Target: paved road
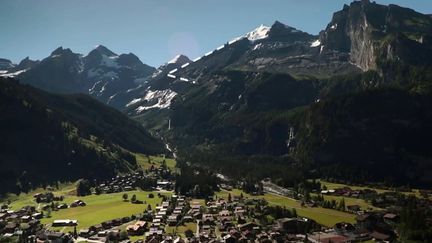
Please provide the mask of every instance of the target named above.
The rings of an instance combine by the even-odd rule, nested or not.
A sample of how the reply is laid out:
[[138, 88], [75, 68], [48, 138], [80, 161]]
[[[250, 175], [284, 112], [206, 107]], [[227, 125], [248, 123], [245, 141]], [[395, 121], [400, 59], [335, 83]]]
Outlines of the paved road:
[[199, 237], [200, 226], [199, 225], [200, 220], [197, 220], [197, 226], [196, 233], [196, 237]]

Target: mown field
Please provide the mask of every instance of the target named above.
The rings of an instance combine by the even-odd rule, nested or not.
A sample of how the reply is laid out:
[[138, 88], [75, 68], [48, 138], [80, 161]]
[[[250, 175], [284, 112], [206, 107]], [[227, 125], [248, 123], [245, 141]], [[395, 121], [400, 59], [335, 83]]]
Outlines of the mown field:
[[[316, 207], [302, 207], [300, 202], [290, 198], [282, 196], [271, 194], [267, 194], [260, 196], [254, 196], [247, 194], [243, 192], [243, 196], [251, 198], [263, 198], [269, 202], [269, 204], [274, 205], [284, 206], [288, 208], [295, 208], [299, 216], [309, 218], [314, 220], [318, 223], [328, 227], [333, 227], [336, 223], [341, 222], [355, 223], [355, 215], [348, 213], [335, 210]], [[229, 193], [233, 196], [239, 196], [243, 191], [235, 189], [231, 191], [226, 191], [224, 190], [215, 194], [219, 197], [227, 198]]]
[[[125, 193], [117, 193], [97, 195], [92, 195], [84, 197], [69, 197], [65, 199], [66, 204], [72, 202], [77, 199], [80, 199], [87, 203], [87, 206], [83, 207], [70, 208], [52, 212], [52, 218], [43, 218], [42, 223], [49, 224], [56, 219], [76, 219], [79, 223], [77, 229], [86, 228], [92, 225], [98, 224], [104, 221], [142, 213], [146, 210], [149, 204], [154, 209], [157, 205], [161, 203], [161, 199], [156, 196], [153, 198], [148, 198], [149, 193], [158, 194], [156, 192], [131, 191], [127, 193], [130, 197], [135, 194], [138, 200], [146, 201], [146, 204], [133, 204], [128, 201], [123, 201], [122, 196]], [[162, 193], [167, 195], [170, 193]]]
[[[56, 195], [61, 195], [65, 196], [64, 201], [59, 203], [65, 203], [69, 204], [78, 199], [83, 200], [88, 205], [84, 207], [69, 208], [51, 212], [51, 217], [42, 219], [41, 222], [48, 225], [57, 219], [74, 219], [78, 220], [78, 225], [77, 230], [84, 228], [87, 228], [92, 225], [98, 224], [104, 221], [123, 217], [144, 212], [150, 204], [153, 209], [159, 204], [160, 204], [162, 199], [157, 197], [158, 192], [148, 192], [136, 190], [127, 192], [129, 198], [135, 194], [138, 200], [141, 200], [147, 202], [144, 204], [133, 204], [128, 201], [124, 202], [122, 196], [124, 192], [108, 194], [95, 195], [91, 195], [83, 197], [77, 197], [75, 191], [75, 185], [73, 183], [63, 185], [60, 189], [53, 192]], [[33, 199], [33, 195], [44, 190], [39, 189], [26, 194], [21, 194], [18, 196], [11, 196], [7, 199], [12, 200], [10, 205], [13, 210], [16, 210], [28, 205], [33, 206], [39, 209], [44, 204], [37, 204]], [[155, 194], [155, 198], [150, 198], [147, 196], [151, 193]], [[160, 194], [167, 195], [171, 195], [171, 193], [168, 192]], [[67, 227], [62, 230], [69, 230]]]

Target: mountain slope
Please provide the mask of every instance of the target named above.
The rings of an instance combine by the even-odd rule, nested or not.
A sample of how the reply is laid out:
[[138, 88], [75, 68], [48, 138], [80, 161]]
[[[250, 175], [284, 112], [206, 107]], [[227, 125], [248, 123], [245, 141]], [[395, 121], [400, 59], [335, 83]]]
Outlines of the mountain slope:
[[[135, 106], [130, 106], [128, 112], [136, 117], [147, 127], [163, 135], [178, 150], [178, 154], [193, 162], [206, 166], [224, 167], [226, 173], [230, 173], [237, 164], [246, 164], [241, 160], [247, 160], [251, 168], [255, 167], [255, 163], [275, 163], [267, 166], [279, 166], [284, 162], [291, 170], [293, 165], [306, 176], [332, 177], [342, 179], [359, 178], [397, 184], [407, 184], [411, 179], [415, 184], [423, 186], [432, 184], [428, 178], [413, 178], [406, 170], [429, 172], [431, 155], [423, 148], [426, 142], [423, 138], [413, 143], [416, 136], [430, 133], [429, 120], [419, 114], [428, 107], [432, 80], [432, 44], [428, 40], [432, 24], [430, 17], [395, 5], [386, 6], [366, 1], [356, 1], [335, 14], [331, 22], [319, 36], [313, 36], [277, 22], [270, 27], [261, 26], [255, 30], [220, 47], [155, 81], [159, 86], [147, 87], [146, 92], [154, 92], [160, 88], [176, 91], [176, 96], [171, 100], [169, 108], [140, 110]], [[314, 108], [322, 104], [328, 104], [331, 113], [314, 112]], [[402, 94], [389, 95], [384, 91], [370, 95], [371, 90], [391, 90], [397, 88]], [[338, 137], [339, 131], [349, 135], [350, 140], [345, 142]], [[344, 109], [351, 109], [366, 112], [353, 118], [354, 113]], [[403, 123], [402, 127], [385, 125], [394, 123], [394, 119]], [[389, 168], [392, 160], [398, 163], [398, 168]], [[158, 117], [156, 121], [148, 122], [156, 112]], [[366, 97], [374, 102], [365, 102], [359, 97]], [[362, 174], [357, 177], [351, 173], [357, 170]], [[261, 178], [265, 174], [255, 174], [253, 178]], [[358, 130], [357, 124], [362, 124], [363, 130]], [[315, 130], [327, 133], [327, 138]], [[344, 127], [341, 131], [331, 125]], [[358, 103], [355, 107], [351, 107], [354, 100]], [[280, 180], [288, 180], [283, 174]], [[325, 139], [332, 139], [328, 145]], [[322, 118], [323, 127], [318, 122]], [[376, 135], [368, 137], [369, 132]], [[403, 110], [396, 112], [396, 107]], [[412, 128], [413, 133], [407, 135]]]
[[101, 45], [100, 45], [85, 56], [73, 52], [69, 49], [60, 47], [53, 51], [51, 55], [41, 61], [32, 61], [27, 58], [22, 61], [17, 65], [2, 69], [2, 76], [14, 77], [18, 79], [22, 82], [50, 92], [61, 93], [79, 93], [88, 94], [97, 99], [112, 106], [116, 107], [116, 103], [110, 103], [111, 99], [118, 93], [135, 87], [140, 83], [145, 82], [146, 78], [154, 72], [154, 68], [142, 63], [133, 53], [118, 55]]
[[337, 178], [357, 182], [371, 181], [386, 182], [390, 185], [406, 184], [427, 186], [432, 184], [432, 155], [429, 144], [429, 139], [432, 134], [432, 93], [426, 93], [422, 94], [394, 89], [378, 89], [355, 94], [346, 95], [315, 104], [305, 111], [303, 118], [299, 124], [296, 137], [297, 143], [296, 153], [305, 161], [314, 161], [316, 168], [329, 178]]
[[1, 181], [2, 185], [0, 193], [21, 190], [25, 191], [34, 186], [61, 181], [68, 181], [83, 177], [87, 177], [96, 179], [109, 177], [119, 172], [124, 172], [136, 168], [135, 158], [129, 151], [153, 154], [164, 152], [163, 144], [149, 135], [142, 127], [119, 112], [107, 107], [88, 97], [81, 95], [66, 96], [49, 94], [31, 87], [19, 85], [15, 80], [0, 78], [0, 108], [2, 115], [0, 119], [0, 132], [1, 136], [0, 147]]
[[[381, 58], [398, 60], [402, 62], [410, 63], [414, 63], [422, 58], [422, 55], [416, 56], [424, 51], [430, 52], [430, 41], [432, 30], [432, 20], [429, 16], [416, 12], [413, 10], [395, 5], [381, 5], [373, 3], [367, 0], [353, 2], [349, 6], [345, 5], [343, 10], [335, 13], [332, 20], [328, 25], [326, 29], [320, 33], [320, 41], [324, 51], [337, 51], [350, 53], [350, 61], [364, 71], [372, 69], [379, 69], [378, 59]], [[418, 50], [418, 52], [405, 52], [402, 56], [400, 50], [409, 49], [405, 44], [406, 41], [416, 42], [422, 50]], [[430, 58], [426, 64], [431, 64]]]

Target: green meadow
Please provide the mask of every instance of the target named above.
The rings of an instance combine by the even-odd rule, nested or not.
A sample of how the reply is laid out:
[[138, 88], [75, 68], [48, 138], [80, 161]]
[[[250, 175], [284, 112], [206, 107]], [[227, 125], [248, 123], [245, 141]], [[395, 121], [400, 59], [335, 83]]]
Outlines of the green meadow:
[[[325, 185], [329, 190], [332, 189], [340, 188], [344, 187], [348, 187], [354, 190], [360, 190], [369, 189], [374, 190], [378, 193], [391, 192], [396, 192], [396, 190], [387, 189], [383, 189], [365, 186], [355, 186], [337, 183], [334, 183], [321, 180], [320, 182], [322, 187], [323, 186]], [[421, 197], [420, 193], [418, 189], [412, 189], [412, 191], [410, 192], [400, 192], [408, 196], [410, 195], [415, 196], [420, 198]]]
[[[83, 197], [78, 197], [73, 194], [74, 190], [74, 185], [69, 185], [53, 193], [56, 195], [61, 195], [65, 196], [64, 201], [59, 203], [65, 203], [69, 204], [78, 199], [83, 200], [88, 206], [63, 209], [51, 212], [51, 217], [47, 218], [45, 217], [40, 221], [44, 224], [50, 225], [54, 220], [61, 219], [74, 219], [78, 220], [78, 225], [77, 230], [91, 226], [105, 221], [141, 213], [145, 211], [150, 204], [153, 210], [159, 203], [160, 205], [162, 199], [157, 196], [158, 192], [147, 192], [138, 190], [126, 192], [96, 195], [91, 195]], [[33, 194], [44, 191], [42, 190], [37, 190], [27, 194], [22, 194], [16, 197], [9, 199], [12, 201], [11, 208], [15, 210], [27, 205], [31, 205], [40, 208], [43, 204], [37, 204], [33, 199]], [[141, 200], [147, 202], [144, 204], [133, 204], [128, 201], [124, 201], [122, 195], [127, 192], [129, 199], [135, 194], [138, 200]], [[151, 198], [148, 197], [150, 193], [153, 193], [155, 197]], [[164, 195], [171, 195], [171, 193], [160, 193]]]
[[151, 168], [152, 164], [155, 168], [159, 168], [162, 164], [164, 160], [168, 168], [174, 171], [176, 166], [176, 162], [175, 159], [164, 157], [166, 156], [152, 156], [136, 153], [138, 154], [135, 154], [138, 165], [142, 167], [143, 169], [147, 169]]
[[316, 221], [316, 222], [325, 226], [330, 227], [334, 226], [336, 223], [341, 222], [355, 223], [355, 215], [348, 213], [335, 210], [331, 209], [327, 209], [318, 207], [309, 207], [301, 206], [300, 202], [290, 198], [273, 194], [268, 194], [257, 196], [253, 196], [245, 193], [240, 190], [235, 189], [231, 191], [222, 191], [217, 193], [217, 196], [220, 197], [227, 198], [229, 192], [233, 197], [234, 195], [239, 196], [242, 192], [245, 197], [252, 198], [263, 198], [268, 201], [272, 205], [278, 205], [284, 207], [291, 208], [295, 208], [299, 216], [309, 218]]

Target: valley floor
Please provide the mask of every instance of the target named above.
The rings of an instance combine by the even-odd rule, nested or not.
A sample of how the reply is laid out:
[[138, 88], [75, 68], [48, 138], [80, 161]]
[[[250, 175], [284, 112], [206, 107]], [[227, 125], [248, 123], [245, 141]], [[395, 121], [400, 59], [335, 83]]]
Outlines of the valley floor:
[[[92, 226], [99, 225], [103, 222], [130, 217], [125, 222], [110, 229], [126, 233], [127, 226], [136, 224], [135, 216], [146, 214], [151, 207], [153, 216], [157, 216], [163, 203], [172, 203], [173, 191], [143, 191], [137, 189], [113, 193], [103, 193], [99, 195], [94, 194], [82, 197], [76, 196], [76, 183], [68, 183], [59, 185], [57, 189], [37, 189], [26, 194], [11, 195], [6, 199], [10, 201], [8, 210], [18, 211], [27, 206], [33, 206], [39, 212], [44, 212], [44, 217], [40, 219], [40, 223], [47, 229], [65, 233], [74, 232], [74, 227], [52, 227], [54, 220], [77, 220], [78, 224], [76, 228], [77, 232], [83, 229], [87, 229]], [[313, 205], [285, 196], [272, 193], [266, 193], [262, 195], [253, 195], [239, 189], [222, 190], [215, 193], [213, 204], [216, 205], [221, 198], [225, 202], [230, 202], [230, 197], [243, 198], [252, 201], [261, 201], [253, 199], [262, 199], [270, 206], [277, 206], [295, 211], [299, 217], [310, 219], [328, 229], [332, 228], [338, 223], [356, 224], [358, 214]], [[167, 223], [160, 226], [164, 231], [164, 235], [176, 235], [184, 237], [187, 231], [194, 233], [192, 234], [202, 233], [200, 229], [202, 220], [193, 214], [182, 211], [181, 216], [193, 216], [194, 220], [187, 222], [183, 222], [173, 226]], [[334, 201], [339, 202], [343, 199], [346, 207], [356, 205], [361, 211], [366, 212], [376, 211], [383, 212], [384, 209], [373, 206], [371, 202], [358, 198], [347, 196], [323, 194], [311, 193], [312, 197], [322, 196], [327, 201]], [[37, 203], [34, 194], [51, 192], [57, 197], [63, 196], [64, 200], [56, 203], [69, 205], [78, 200], [85, 202], [86, 206], [70, 207], [47, 212], [42, 209], [47, 203]], [[144, 170], [154, 170], [150, 168], [168, 168], [172, 171], [176, 170], [175, 160], [163, 157], [141, 155], [137, 155], [137, 161]], [[204, 215], [212, 208], [203, 199], [185, 198], [188, 207], [198, 206], [198, 212]], [[347, 185], [320, 181], [322, 186], [330, 191], [348, 187]], [[217, 223], [212, 229], [216, 237], [223, 237], [220, 227]], [[265, 226], [269, 231], [277, 221], [276, 218], [271, 218], [271, 223]], [[353, 190], [363, 190], [372, 188], [360, 186], [349, 186]], [[129, 201], [133, 195], [143, 204], [134, 204]], [[142, 236], [130, 236], [131, 241], [137, 241], [146, 237]], [[246, 222], [251, 223], [259, 220], [246, 215]], [[377, 193], [387, 193], [393, 191], [382, 189], [376, 189]], [[407, 192], [404, 194], [419, 196], [418, 191]], [[232, 222], [236, 228], [240, 225], [234, 217]], [[218, 212], [214, 214], [215, 220], [219, 220]], [[129, 195], [127, 200], [123, 199], [124, 194]], [[124, 175], [119, 179], [129, 177]], [[240, 205], [246, 204], [241, 200]], [[84, 242], [85, 238], [79, 238]], [[168, 199], [164, 201], [165, 195]], [[176, 207], [175, 203], [171, 206]]]
[[335, 210], [316, 207], [301, 206], [301, 202], [300, 202], [288, 197], [272, 194], [268, 194], [256, 196], [250, 195], [238, 189], [235, 189], [231, 191], [222, 191], [215, 194], [219, 197], [227, 198], [229, 193], [233, 196], [239, 196], [242, 192], [244, 196], [252, 198], [262, 198], [269, 202], [270, 205], [275, 205], [285, 207], [290, 209], [295, 208], [299, 216], [309, 218], [316, 221], [318, 223], [328, 227], [332, 227], [337, 223], [342, 222], [355, 223], [355, 215], [348, 213]]

